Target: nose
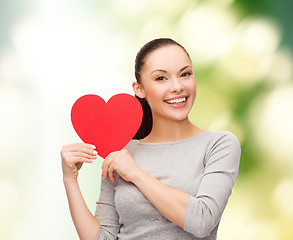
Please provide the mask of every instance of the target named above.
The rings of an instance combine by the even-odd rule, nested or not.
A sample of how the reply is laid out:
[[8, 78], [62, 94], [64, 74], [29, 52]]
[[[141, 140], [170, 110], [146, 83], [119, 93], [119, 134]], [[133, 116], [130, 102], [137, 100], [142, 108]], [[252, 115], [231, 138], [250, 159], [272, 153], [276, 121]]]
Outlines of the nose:
[[173, 78], [171, 82], [170, 91], [173, 92], [180, 92], [184, 90], [184, 86], [180, 80], [181, 79], [175, 78]]

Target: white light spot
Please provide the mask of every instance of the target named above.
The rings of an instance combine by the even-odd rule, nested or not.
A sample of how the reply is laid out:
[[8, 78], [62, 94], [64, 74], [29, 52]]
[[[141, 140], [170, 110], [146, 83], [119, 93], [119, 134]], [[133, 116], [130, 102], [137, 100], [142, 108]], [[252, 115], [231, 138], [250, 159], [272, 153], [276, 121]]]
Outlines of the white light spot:
[[216, 58], [218, 50], [220, 44], [227, 36], [231, 32], [235, 25], [235, 21], [232, 15], [227, 11], [223, 8], [217, 7], [215, 5], [205, 4], [197, 7], [193, 10], [186, 13], [183, 17], [181, 21], [181, 34], [183, 38], [183, 45], [188, 49], [190, 49], [195, 57], [197, 63], [202, 64], [208, 64]]
[[219, 66], [230, 75], [243, 85], [252, 84], [257, 80], [261, 79], [268, 73], [271, 66], [272, 57], [280, 41], [279, 32], [276, 26], [270, 22], [262, 19], [246, 19], [239, 25], [238, 29], [231, 34], [231, 36], [223, 41], [219, 57]]
[[293, 114], [292, 110], [293, 102], [293, 84], [290, 85], [286, 85], [277, 88], [271, 92], [271, 93], [264, 102], [256, 104], [252, 109], [250, 115], [253, 116], [251, 120], [254, 126], [255, 130], [255, 135], [259, 141], [260, 145], [267, 153], [270, 156], [280, 165], [283, 159], [289, 166], [293, 167], [293, 160], [292, 162], [293, 154], [292, 150], [293, 136]]
[[293, 178], [288, 178], [286, 179], [285, 179], [278, 184], [274, 191], [273, 200], [277, 210], [283, 215], [289, 216], [293, 217], [293, 203], [292, 205], [293, 199]]

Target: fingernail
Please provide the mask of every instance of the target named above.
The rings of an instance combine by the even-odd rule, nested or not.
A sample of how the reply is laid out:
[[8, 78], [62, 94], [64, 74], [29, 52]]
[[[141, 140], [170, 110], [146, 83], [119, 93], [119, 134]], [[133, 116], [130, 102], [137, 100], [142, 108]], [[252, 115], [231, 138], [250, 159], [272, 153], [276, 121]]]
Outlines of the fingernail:
[[97, 148], [93, 145], [91, 145], [91, 148], [93, 149]]
[[96, 155], [97, 155], [97, 151], [93, 151], [93, 154]]

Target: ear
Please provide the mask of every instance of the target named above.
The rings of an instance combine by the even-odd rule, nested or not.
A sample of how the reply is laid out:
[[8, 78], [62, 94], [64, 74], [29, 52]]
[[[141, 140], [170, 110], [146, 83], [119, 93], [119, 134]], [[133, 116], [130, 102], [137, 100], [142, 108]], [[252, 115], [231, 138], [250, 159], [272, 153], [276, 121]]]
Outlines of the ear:
[[145, 96], [143, 88], [141, 84], [136, 82], [133, 82], [132, 86], [135, 94], [137, 96], [140, 98], [145, 98]]

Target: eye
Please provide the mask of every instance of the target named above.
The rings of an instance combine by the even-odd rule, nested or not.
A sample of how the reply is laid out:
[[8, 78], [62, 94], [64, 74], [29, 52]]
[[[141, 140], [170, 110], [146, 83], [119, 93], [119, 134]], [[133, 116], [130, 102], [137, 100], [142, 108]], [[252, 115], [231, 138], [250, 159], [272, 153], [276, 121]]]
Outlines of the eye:
[[157, 81], [161, 81], [165, 79], [165, 77], [164, 76], [160, 76], [156, 78]]
[[191, 74], [191, 72], [185, 72], [181, 74], [181, 78], [182, 77], [190, 76]]

